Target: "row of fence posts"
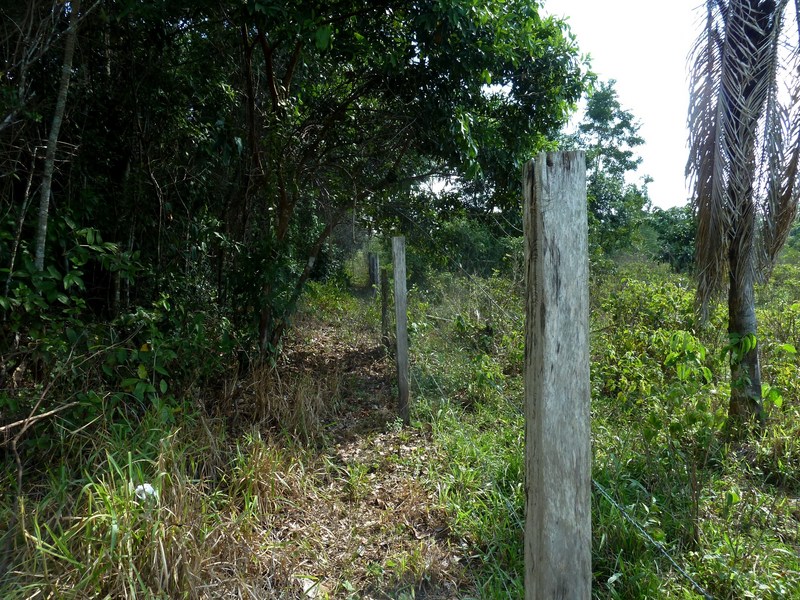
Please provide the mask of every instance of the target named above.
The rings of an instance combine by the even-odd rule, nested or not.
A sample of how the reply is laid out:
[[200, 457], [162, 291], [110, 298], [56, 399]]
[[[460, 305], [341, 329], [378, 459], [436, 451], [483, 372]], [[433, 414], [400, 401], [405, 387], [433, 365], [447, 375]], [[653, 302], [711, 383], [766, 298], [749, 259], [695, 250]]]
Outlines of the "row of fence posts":
[[[405, 256], [405, 239], [402, 235], [392, 238], [392, 253], [394, 273], [395, 321], [395, 355], [397, 371], [398, 391], [398, 415], [406, 425], [410, 424], [410, 407], [408, 341], [407, 320], [407, 292]], [[389, 293], [388, 270], [379, 268], [378, 254], [370, 253], [368, 257], [370, 287], [373, 295], [378, 288], [378, 280], [380, 276], [381, 310], [381, 338], [384, 345], [389, 345]]]
[[[591, 471], [589, 359], [588, 236], [584, 152], [543, 153], [525, 165], [523, 173], [526, 282], [525, 357], [524, 371], [526, 512], [524, 542], [526, 600], [541, 599], [588, 600], [591, 596]], [[398, 412], [404, 423], [409, 424], [409, 375], [405, 243], [403, 236], [392, 239], [396, 334], [396, 358], [398, 385]], [[382, 337], [385, 344], [389, 336], [388, 272], [379, 268], [377, 254], [369, 254], [370, 285], [376, 291], [380, 276]]]

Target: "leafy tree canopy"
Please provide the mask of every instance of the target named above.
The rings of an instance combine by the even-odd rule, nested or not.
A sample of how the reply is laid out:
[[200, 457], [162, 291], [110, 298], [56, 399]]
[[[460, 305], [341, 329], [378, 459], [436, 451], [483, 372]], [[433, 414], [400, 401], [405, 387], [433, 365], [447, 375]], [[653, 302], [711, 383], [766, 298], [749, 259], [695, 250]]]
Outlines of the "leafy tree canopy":
[[[458, 181], [476, 207], [517, 207], [519, 166], [556, 134], [586, 86], [588, 73], [565, 23], [539, 14], [539, 4], [525, 0], [320, 1], [298, 2], [267, 0], [212, 2], [98, 0], [84, 2], [77, 23], [77, 49], [59, 144], [45, 260], [54, 277], [81, 277], [95, 309], [113, 316], [128, 306], [169, 295], [190, 312], [212, 305], [255, 338], [263, 351], [275, 351], [299, 296], [335, 226], [354, 211], [379, 218], [390, 201], [409, 197], [431, 176]], [[72, 5], [33, 0], [29, 9], [7, 13], [19, 22], [3, 31], [5, 43], [32, 61], [11, 60], [3, 65], [0, 144], [2, 183], [10, 200], [0, 254], [12, 273], [27, 265], [32, 231], [24, 216], [31, 189], [40, 179], [41, 157], [36, 154], [54, 108], [63, 38]], [[115, 260], [115, 271], [92, 259], [79, 266], [69, 261], [89, 227]]]
[[630, 246], [645, 214], [649, 201], [646, 188], [649, 178], [645, 177], [642, 184], [630, 183], [641, 162], [635, 150], [645, 142], [638, 134], [639, 126], [631, 112], [622, 108], [614, 87], [615, 81], [601, 82], [588, 96], [585, 113], [576, 133], [561, 141], [563, 146], [583, 148], [586, 152], [587, 172], [587, 196], [589, 212], [590, 244], [593, 254], [603, 253], [607, 254]]
[[686, 273], [691, 271], [694, 265], [694, 248], [696, 232], [696, 224], [691, 207], [687, 205], [665, 209], [655, 208], [648, 217], [647, 222], [653, 228], [658, 244], [656, 258], [669, 264], [673, 270], [679, 273]]

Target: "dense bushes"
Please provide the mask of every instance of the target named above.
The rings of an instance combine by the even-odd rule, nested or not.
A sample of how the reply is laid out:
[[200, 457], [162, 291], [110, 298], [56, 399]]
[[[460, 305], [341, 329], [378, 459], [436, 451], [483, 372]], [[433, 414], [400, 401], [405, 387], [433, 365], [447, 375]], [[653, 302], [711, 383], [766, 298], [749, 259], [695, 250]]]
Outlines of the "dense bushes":
[[[728, 438], [725, 428], [729, 387], [724, 309], [714, 313], [706, 327], [697, 327], [690, 282], [652, 263], [633, 262], [616, 267], [614, 277], [604, 277], [592, 287], [591, 357], [594, 479], [714, 597], [786, 597], [800, 592], [796, 555], [797, 529], [792, 526], [793, 496], [800, 487], [800, 398], [796, 375], [800, 363], [794, 347], [797, 341], [793, 281], [779, 274], [771, 289], [763, 291], [759, 315], [763, 332], [760, 345], [770, 414], [768, 430], [760, 439], [742, 444]], [[432, 324], [412, 347], [421, 415], [432, 419], [438, 442], [446, 449], [449, 458], [430, 476], [458, 529], [482, 561], [478, 574], [486, 597], [504, 598], [521, 594], [522, 432], [520, 364], [523, 350], [521, 299], [505, 277], [456, 279], [446, 276], [436, 279], [411, 310], [419, 321]], [[691, 597], [693, 585], [677, 573], [658, 550], [598, 491], [593, 498], [593, 589], [596, 598]], [[491, 322], [492, 338], [483, 335]]]
[[[165, 298], [151, 309], [118, 316], [112, 328], [76, 329], [69, 324], [69, 307], [53, 309], [41, 339], [26, 342], [48, 356], [46, 365], [58, 378], [49, 391], [81, 390], [65, 399], [78, 402], [48, 425], [28, 431], [21, 451], [25, 472], [22, 497], [29, 536], [5, 538], [23, 561], [17, 583], [36, 585], [35, 564], [47, 564], [63, 591], [86, 585], [115, 591], [117, 563], [141, 568], [141, 585], [157, 586], [161, 572], [152, 565], [154, 543], [170, 543], [198, 562], [215, 560], [198, 544], [177, 545], [178, 522], [196, 535], [225, 540], [227, 556], [239, 556], [235, 539], [255, 539], [264, 510], [278, 520], [281, 508], [313, 497], [344, 472], [333, 463], [323, 466], [302, 447], [325, 447], [321, 405], [347, 403], [350, 381], [261, 377], [238, 384], [230, 371], [221, 394], [208, 387], [227, 366], [220, 345], [236, 343], [225, 320], [211, 313], [200, 318], [179, 311]], [[729, 386], [723, 309], [713, 314], [708, 326], [698, 328], [688, 281], [652, 263], [628, 262], [592, 287], [591, 341], [593, 477], [617, 505], [597, 490], [592, 498], [594, 593], [596, 598], [691, 597], [693, 586], [666, 561], [655, 540], [713, 597], [791, 597], [799, 592], [795, 498], [800, 488], [800, 391], [797, 348], [800, 320], [792, 264], [781, 266], [772, 287], [761, 291], [762, 358], [769, 419], [765, 434], [744, 443], [728, 437], [725, 427]], [[487, 277], [435, 273], [409, 291], [414, 423], [406, 435], [422, 435], [431, 447], [407, 464], [446, 513], [448, 542], [463, 556], [482, 598], [522, 597], [522, 553], [524, 420], [522, 413], [523, 312], [520, 281], [498, 273]], [[354, 298], [340, 283], [314, 283], [301, 308], [301, 319], [319, 319], [340, 329], [340, 339], [377, 338], [378, 300]], [[236, 409], [248, 419], [261, 419], [284, 437], [278, 445], [232, 435], [220, 421], [213, 425], [195, 407], [171, 397], [175, 390], [192, 388], [195, 398], [225, 398], [245, 387], [255, 403]], [[152, 482], [173, 514], [143, 526], [144, 505], [127, 486]], [[42, 387], [4, 395], [5, 409], [25, 415]], [[363, 498], [373, 473], [361, 464], [344, 474]], [[50, 447], [75, 460], [38, 468], [31, 459]], [[16, 489], [14, 457], [7, 453], [6, 489]], [[10, 494], [0, 504], [3, 519], [20, 514]], [[112, 552], [89, 566], [79, 551]], [[69, 506], [81, 514], [69, 522], [58, 516]], [[258, 559], [264, 565], [274, 551], [260, 545]], [[197, 564], [181, 567], [186, 582], [195, 576]], [[115, 526], [128, 528], [109, 551]], [[280, 473], [280, 490], [272, 491], [274, 468]], [[288, 574], [275, 572], [275, 585], [284, 585]], [[93, 473], [73, 469], [70, 465], [93, 465]], [[653, 540], [647, 539], [627, 518], [639, 524]], [[291, 401], [295, 393], [303, 395], [304, 404]], [[217, 571], [214, 581], [232, 581]], [[79, 426], [96, 417], [91, 430]]]

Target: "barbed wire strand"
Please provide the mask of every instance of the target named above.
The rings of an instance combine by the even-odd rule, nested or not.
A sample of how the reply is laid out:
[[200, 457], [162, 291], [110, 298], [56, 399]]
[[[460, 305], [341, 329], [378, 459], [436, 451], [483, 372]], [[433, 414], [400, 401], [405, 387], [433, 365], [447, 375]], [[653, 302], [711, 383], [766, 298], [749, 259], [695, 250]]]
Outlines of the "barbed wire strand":
[[[623, 518], [633, 525], [639, 533], [663, 555], [664, 555], [678, 573], [682, 576], [707, 600], [714, 600], [712, 596], [699, 584], [672, 557], [661, 543], [655, 540], [637, 520], [623, 506], [616, 502], [607, 490], [596, 480], [592, 478], [592, 483], [604, 498], [616, 509], [622, 514]], [[524, 530], [524, 524], [516, 509], [504, 494], [502, 498], [518, 527]], [[447, 399], [448, 395], [444, 390], [435, 375], [428, 373], [428, 375], [443, 399]], [[411, 369], [411, 375], [418, 390], [423, 390], [424, 388], [417, 375], [415, 370]], [[477, 453], [478, 449], [470, 438], [466, 438]], [[507, 401], [507, 405], [512, 405], [514, 409], [523, 412], [519, 407]]]
[[[662, 544], [655, 540], [637, 520], [622, 506], [610, 494], [598, 481], [592, 478], [592, 483], [598, 491], [644, 538], [648, 542], [662, 554], [682, 577], [706, 600], [713, 600], [713, 596], [692, 578], [686, 570], [679, 565]], [[510, 322], [517, 322], [519, 318], [499, 304], [490, 294], [484, 285], [477, 280], [476, 276], [468, 272], [459, 261], [455, 264], [468, 281], [474, 286], [485, 299], [502, 313]], [[426, 235], [438, 250], [444, 250], [441, 245], [427, 230], [420, 226], [415, 221], [402, 211], [398, 210], [401, 215], [411, 224]], [[515, 521], [520, 528], [525, 527], [516, 509], [504, 495], [504, 500]], [[448, 395], [444, 390], [437, 378], [433, 373], [428, 372], [427, 375], [437, 388], [443, 399], [447, 399]], [[505, 402], [524, 417], [524, 409], [504, 396]], [[413, 380], [420, 391], [424, 389], [414, 370], [410, 369]], [[473, 441], [467, 437], [474, 450], [478, 450]], [[447, 302], [452, 308], [456, 308], [455, 302]]]
[[625, 508], [615, 501], [615, 500], [605, 488], [594, 479], [592, 479], [592, 483], [604, 498], [621, 513], [624, 518], [635, 527], [638, 531], [647, 541], [661, 552], [678, 572], [687, 580], [691, 583], [695, 590], [707, 600], [713, 600], [713, 596], [701, 586], [674, 560], [661, 543], [656, 540], [629, 514]]

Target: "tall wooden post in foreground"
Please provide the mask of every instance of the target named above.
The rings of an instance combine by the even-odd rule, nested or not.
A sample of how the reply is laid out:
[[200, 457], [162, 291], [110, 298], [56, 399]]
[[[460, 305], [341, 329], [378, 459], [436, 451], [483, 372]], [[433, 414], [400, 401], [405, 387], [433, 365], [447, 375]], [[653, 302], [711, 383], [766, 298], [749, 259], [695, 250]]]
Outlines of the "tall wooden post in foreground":
[[409, 372], [408, 349], [407, 316], [406, 269], [405, 254], [405, 238], [400, 236], [392, 238], [392, 243], [394, 274], [394, 287], [396, 326], [396, 343], [397, 349], [396, 356], [399, 394], [398, 405], [399, 415], [405, 424], [409, 424], [410, 420], [409, 407]]
[[591, 504], [590, 398], [588, 328], [589, 308], [588, 291], [588, 244], [585, 163], [584, 151], [543, 153], [525, 165], [523, 173], [526, 279], [525, 415], [526, 437], [525, 600], [589, 600], [591, 596]]

